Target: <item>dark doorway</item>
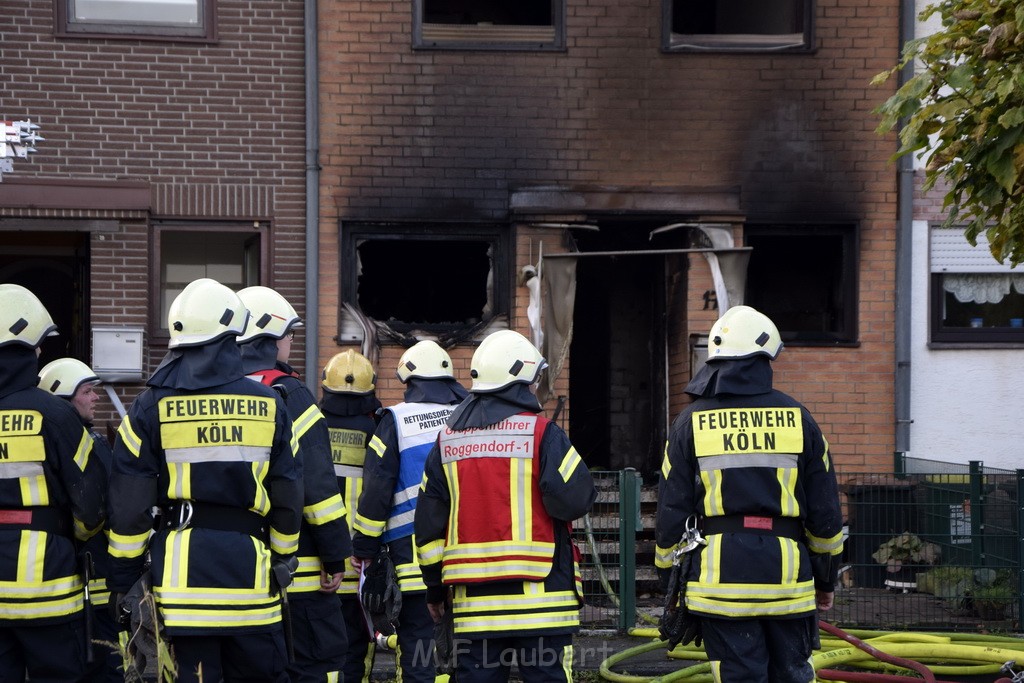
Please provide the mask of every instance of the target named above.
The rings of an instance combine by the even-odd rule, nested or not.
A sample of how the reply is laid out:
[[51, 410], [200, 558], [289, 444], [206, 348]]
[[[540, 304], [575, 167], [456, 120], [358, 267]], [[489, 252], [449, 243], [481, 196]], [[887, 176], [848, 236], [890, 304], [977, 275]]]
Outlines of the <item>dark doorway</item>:
[[0, 283], [19, 284], [31, 290], [44, 304], [57, 326], [59, 335], [44, 340], [39, 362], [41, 367], [50, 361], [69, 355], [89, 364], [88, 265], [88, 232], [27, 232], [0, 231]]
[[[574, 234], [581, 254], [578, 260], [573, 339], [571, 344], [570, 401], [570, 428], [573, 443], [591, 468], [621, 469], [629, 466], [637, 469], [648, 479], [659, 471], [666, 435], [666, 262], [664, 254], [643, 254], [643, 250], [670, 248], [675, 245], [652, 244], [648, 233], [664, 222], [640, 223], [601, 225], [601, 231]], [[600, 255], [594, 252], [619, 252], [614, 255]]]

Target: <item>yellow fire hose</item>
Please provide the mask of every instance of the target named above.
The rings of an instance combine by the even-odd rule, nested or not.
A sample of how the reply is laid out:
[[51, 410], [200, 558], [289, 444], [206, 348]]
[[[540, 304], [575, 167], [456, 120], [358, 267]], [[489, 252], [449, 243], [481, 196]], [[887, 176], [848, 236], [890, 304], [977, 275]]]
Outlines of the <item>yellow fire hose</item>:
[[[928, 632], [900, 632], [855, 630], [847, 633], [885, 654], [926, 665], [933, 674], [944, 676], [959, 676], [998, 675], [1005, 663], [1021, 661], [1024, 667], [1024, 640], [1015, 637], [984, 634], [959, 634]], [[638, 676], [615, 672], [613, 668], [635, 657], [667, 647], [667, 642], [659, 640], [656, 628], [636, 628], [628, 630], [629, 636], [654, 639], [611, 655], [601, 663], [599, 670], [601, 678], [614, 683], [712, 683], [711, 666], [703, 649], [692, 645], [679, 646], [667, 653], [667, 657], [697, 663], [658, 677]], [[871, 654], [855, 647], [846, 641], [823, 632], [821, 636], [821, 649], [811, 657], [815, 672], [824, 669], [833, 670], [839, 666], [861, 670], [894, 673], [911, 673], [908, 669], [874, 659]], [[824, 683], [831, 679], [815, 678]]]

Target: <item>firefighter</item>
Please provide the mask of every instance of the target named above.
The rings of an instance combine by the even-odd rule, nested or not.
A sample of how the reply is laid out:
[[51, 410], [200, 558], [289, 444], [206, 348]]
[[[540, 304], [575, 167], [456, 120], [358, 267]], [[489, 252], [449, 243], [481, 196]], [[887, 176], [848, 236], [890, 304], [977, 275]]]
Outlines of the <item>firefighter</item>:
[[[87, 681], [94, 683], [123, 681], [122, 656], [116, 645], [119, 640], [119, 629], [107, 610], [109, 594], [105, 579], [109, 562], [105, 534], [96, 534], [85, 543], [80, 554], [82, 566], [88, 573], [88, 591], [91, 626], [86, 633], [91, 637], [94, 659]], [[54, 360], [43, 367], [39, 374], [38, 384], [40, 388], [66, 400], [76, 411], [93, 440], [93, 452], [103, 467], [104, 477], [109, 473], [112, 459], [112, 450], [108, 440], [94, 429], [95, 410], [99, 396], [95, 389], [102, 381], [89, 366], [74, 358], [67, 357]]]
[[656, 521], [656, 566], [665, 577], [677, 556], [684, 560], [679, 603], [667, 607], [677, 618], [664, 635], [671, 641], [703, 640], [716, 681], [728, 683], [810, 683], [815, 678], [809, 659], [818, 644], [817, 610], [831, 609], [842, 549], [842, 518], [837, 483], [828, 443], [809, 411], [793, 398], [773, 388], [772, 362], [784, 347], [777, 327], [767, 316], [748, 306], [733, 306], [710, 329], [707, 363], [684, 390], [695, 399], [672, 424], [662, 467]]
[[534, 391], [547, 362], [524, 336], [508, 329], [489, 335], [473, 354], [471, 396], [455, 411], [429, 454], [415, 519], [416, 538], [430, 612], [437, 622], [448, 616], [453, 622], [454, 677], [460, 683], [508, 681], [513, 660], [524, 682], [572, 682], [572, 635], [579, 627], [579, 609], [583, 603], [577, 551], [571, 539], [571, 521], [588, 513], [597, 495], [589, 470], [559, 425], [543, 417]]
[[344, 662], [347, 646], [339, 602], [335, 596], [341, 581], [351, 546], [345, 506], [333, 472], [330, 439], [326, 423], [312, 393], [288, 364], [296, 328], [301, 328], [303, 323], [290, 303], [278, 292], [267, 287], [255, 286], [238, 291], [239, 296], [250, 312], [251, 320], [245, 333], [238, 337], [242, 354], [243, 370], [249, 377], [277, 390], [284, 398], [303, 463], [304, 498], [303, 519], [299, 538], [298, 565], [289, 593], [291, 599], [295, 662], [288, 668], [292, 683], [315, 683], [319, 681], [338, 681]]
[[[351, 532], [363, 483], [363, 467], [369, 442], [375, 431], [380, 415], [381, 404], [375, 395], [376, 375], [370, 361], [352, 348], [332, 357], [323, 370], [322, 381], [323, 394], [320, 407], [326, 419], [330, 435], [335, 476], [343, 493]], [[346, 683], [368, 683], [375, 649], [375, 641], [372, 637], [372, 624], [368, 623], [359, 602], [358, 589], [358, 573], [349, 561], [338, 592], [347, 635], [348, 649], [343, 673]]]
[[47, 336], [56, 335], [56, 326], [44, 306], [32, 292], [16, 284], [0, 284], [0, 681], [22, 681], [26, 674], [34, 681], [81, 681], [86, 672], [87, 645], [84, 612], [84, 588], [77, 559], [76, 542], [84, 542], [99, 532], [104, 520], [106, 480], [102, 465], [94, 453], [94, 442], [70, 404], [37, 387], [39, 346]]
[[[302, 467], [285, 403], [277, 391], [246, 378], [236, 337], [245, 331], [249, 313], [235, 291], [204, 277], [189, 283], [171, 304], [168, 315], [169, 351], [121, 422], [114, 448], [110, 493], [111, 610], [119, 615], [130, 608], [123, 595], [143, 574], [148, 549], [151, 562], [148, 570], [157, 609], [177, 661], [178, 681], [287, 681], [286, 609], [287, 563], [297, 550], [302, 509]], [[153, 506], [160, 510], [153, 538]]]
[[[401, 357], [397, 371], [398, 379], [405, 384], [404, 401], [385, 410], [369, 446], [372, 453], [366, 459], [363, 472], [363, 491], [358, 502], [353, 542], [355, 561], [365, 572], [383, 546], [394, 565], [401, 596], [401, 606], [397, 621], [397, 664], [403, 683], [433, 683], [435, 676], [433, 645], [433, 622], [427, 608], [424, 585], [414, 548], [413, 521], [425, 458], [438, 433], [454, 409], [467, 395], [465, 388], [455, 380], [450, 357], [436, 342], [424, 339], [411, 347]], [[388, 587], [367, 577], [362, 596], [364, 604], [378, 605], [387, 602]]]

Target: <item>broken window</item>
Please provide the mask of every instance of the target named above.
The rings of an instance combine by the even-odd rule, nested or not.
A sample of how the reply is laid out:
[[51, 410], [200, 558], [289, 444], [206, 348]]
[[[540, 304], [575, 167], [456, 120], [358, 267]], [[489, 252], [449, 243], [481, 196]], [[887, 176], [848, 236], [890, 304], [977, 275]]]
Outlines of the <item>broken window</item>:
[[508, 230], [499, 226], [454, 226], [449, 224], [381, 225], [375, 226], [363, 224], [342, 226], [342, 253], [346, 256], [342, 284], [343, 301], [353, 306], [365, 316], [397, 332], [408, 333], [415, 331], [439, 333], [473, 329], [508, 311], [509, 299]]
[[765, 225], [747, 224], [744, 243], [752, 248], [747, 275], [745, 303], [765, 313], [775, 322], [785, 342], [812, 345], [819, 343], [854, 343], [857, 338], [857, 257], [856, 230], [854, 225]]
[[666, 50], [677, 51], [709, 50], [722, 51], [804, 51], [812, 47], [813, 0], [662, 0], [665, 2], [663, 28], [663, 45]]
[[414, 0], [414, 46], [422, 48], [521, 49], [564, 49], [564, 0], [505, 0], [482, 3], [477, 0]]

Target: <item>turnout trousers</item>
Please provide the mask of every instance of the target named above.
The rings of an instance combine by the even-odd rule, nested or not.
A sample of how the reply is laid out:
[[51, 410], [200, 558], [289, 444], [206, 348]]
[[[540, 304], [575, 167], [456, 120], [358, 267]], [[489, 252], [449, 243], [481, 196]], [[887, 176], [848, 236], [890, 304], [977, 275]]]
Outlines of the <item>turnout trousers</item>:
[[288, 663], [283, 629], [253, 634], [227, 635], [210, 634], [190, 636], [175, 635], [170, 638], [178, 668], [178, 683], [198, 683], [202, 681], [223, 681], [227, 683], [288, 683], [287, 667]]
[[345, 596], [340, 599], [342, 613], [346, 630], [348, 646], [343, 667], [344, 679], [347, 683], [369, 683], [369, 679], [372, 668], [376, 644], [370, 635], [368, 626], [358, 598], [353, 596]]
[[813, 683], [815, 675], [810, 660], [813, 650], [818, 644], [817, 616], [811, 615], [806, 617], [762, 619], [725, 619], [702, 617], [701, 622], [704, 647], [712, 667], [715, 683]]
[[459, 683], [507, 683], [513, 664], [518, 668], [519, 675], [524, 683], [571, 683], [573, 658], [572, 634], [541, 636], [531, 635], [498, 637], [470, 640], [456, 635], [454, 640], [455, 678]]
[[26, 671], [32, 683], [73, 683], [83, 680], [86, 669], [86, 661], [84, 627], [84, 617], [80, 614], [77, 620], [35, 627], [30, 620], [18, 625], [0, 627], [0, 681], [18, 683], [24, 682]]
[[291, 683], [338, 683], [345, 662], [346, 648], [346, 635], [340, 605], [335, 593], [308, 592], [290, 595], [295, 662], [287, 668]]

